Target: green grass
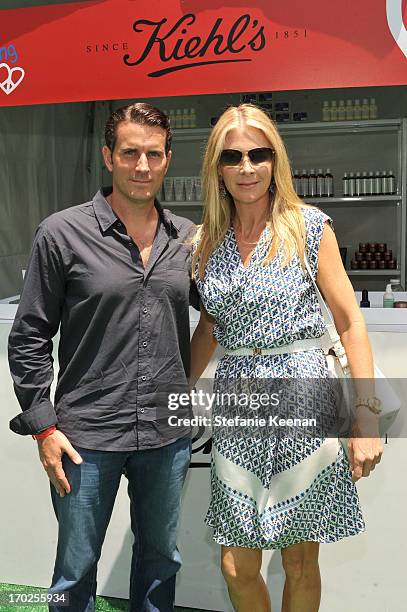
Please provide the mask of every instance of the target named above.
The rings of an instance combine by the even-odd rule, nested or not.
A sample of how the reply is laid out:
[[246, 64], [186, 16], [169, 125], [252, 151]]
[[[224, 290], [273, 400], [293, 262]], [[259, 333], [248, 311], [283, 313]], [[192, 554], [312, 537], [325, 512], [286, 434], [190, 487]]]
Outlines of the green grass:
[[[11, 592], [16, 593], [39, 593], [46, 592], [46, 589], [35, 587], [0, 583], [0, 601], [2, 602], [0, 605], [0, 612], [16, 612], [17, 610], [21, 610], [21, 612], [48, 612], [48, 607], [45, 605], [23, 605], [19, 604], [9, 605], [3, 605], [5, 593]], [[118, 599], [98, 596], [96, 602], [96, 612], [119, 612], [128, 610], [128, 601], [123, 599]], [[195, 609], [175, 607], [176, 612], [204, 612]]]

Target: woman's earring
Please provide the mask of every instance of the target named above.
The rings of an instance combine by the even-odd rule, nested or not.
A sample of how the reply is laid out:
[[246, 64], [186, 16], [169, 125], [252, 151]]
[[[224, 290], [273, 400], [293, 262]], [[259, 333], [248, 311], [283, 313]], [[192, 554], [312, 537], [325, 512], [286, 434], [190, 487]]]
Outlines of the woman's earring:
[[222, 178], [219, 178], [219, 192], [220, 198], [225, 199], [227, 199], [227, 195], [228, 195], [224, 182]]
[[273, 179], [270, 184], [269, 189], [270, 194], [273, 195], [275, 191], [275, 184], [274, 179]]

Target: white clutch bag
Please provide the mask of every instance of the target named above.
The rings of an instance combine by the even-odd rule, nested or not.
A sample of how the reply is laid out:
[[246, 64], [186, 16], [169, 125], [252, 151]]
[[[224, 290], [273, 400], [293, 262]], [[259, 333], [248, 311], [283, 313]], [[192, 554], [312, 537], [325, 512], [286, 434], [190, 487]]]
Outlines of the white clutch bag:
[[[341, 341], [331, 314], [313, 277], [307, 258], [305, 256], [305, 265], [315, 289], [326, 327], [325, 337], [321, 338], [326, 354], [329, 376], [339, 381], [337, 398], [338, 418], [338, 433], [345, 435], [350, 431], [353, 417], [352, 410], [354, 403], [354, 394], [351, 375], [346, 352]], [[385, 435], [394, 421], [400, 409], [401, 403], [400, 399], [381, 370], [374, 363], [375, 395], [381, 402], [381, 412], [379, 416], [379, 431], [381, 436]], [[346, 450], [345, 440], [340, 439]]]

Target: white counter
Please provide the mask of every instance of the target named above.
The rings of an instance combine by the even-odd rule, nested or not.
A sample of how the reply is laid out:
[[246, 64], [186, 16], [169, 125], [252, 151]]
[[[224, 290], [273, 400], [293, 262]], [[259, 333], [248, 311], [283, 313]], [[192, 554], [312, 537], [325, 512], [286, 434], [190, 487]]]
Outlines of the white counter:
[[[323, 589], [322, 610], [333, 612], [398, 612], [405, 608], [404, 544], [407, 534], [405, 511], [407, 504], [407, 481], [404, 476], [407, 454], [407, 441], [392, 438], [386, 448], [382, 462], [372, 477], [359, 483], [358, 488], [367, 524], [367, 533], [330, 545], [321, 546], [321, 559]], [[2, 467], [0, 474], [0, 489], [2, 493], [0, 543], [0, 581], [21, 584], [48, 586], [52, 572], [56, 542], [56, 525], [51, 505], [47, 479], [38, 460], [36, 446], [30, 437], [20, 438], [8, 430], [8, 421], [20, 410], [13, 392], [6, 359], [6, 341], [17, 306], [0, 304], [0, 397], [3, 415], [0, 436]], [[207, 465], [190, 469], [184, 492], [179, 545], [185, 564], [179, 576], [177, 592], [177, 605], [213, 610], [230, 611], [226, 590], [218, 568], [219, 550], [212, 542], [209, 530], [203, 524], [209, 493], [208, 455], [200, 453], [192, 461]], [[124, 480], [119, 492], [100, 563], [98, 593], [127, 598], [131, 548], [127, 494]], [[394, 315], [401, 318], [394, 323], [389, 312], [379, 314], [385, 321], [377, 323], [372, 308], [369, 313], [365, 311], [376, 361], [388, 376], [399, 377], [406, 376], [407, 352], [407, 310]], [[279, 612], [283, 578], [279, 553], [266, 552], [264, 556], [263, 571], [274, 599], [273, 612]], [[388, 325], [384, 331], [376, 330], [373, 325]]]

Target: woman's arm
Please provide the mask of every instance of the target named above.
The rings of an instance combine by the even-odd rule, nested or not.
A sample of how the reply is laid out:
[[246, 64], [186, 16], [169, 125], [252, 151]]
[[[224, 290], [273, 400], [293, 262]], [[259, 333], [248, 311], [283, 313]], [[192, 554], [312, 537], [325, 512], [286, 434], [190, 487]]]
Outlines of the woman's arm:
[[217, 346], [217, 342], [213, 335], [214, 321], [201, 305], [200, 310], [201, 310], [199, 322], [194, 332], [191, 342], [191, 370], [190, 385], [192, 389], [198, 380], [207, 366]]
[[[318, 255], [318, 264], [317, 283], [332, 313], [337, 330], [347, 354], [349, 365], [358, 395], [362, 397], [374, 396], [374, 375], [373, 358], [365, 322], [356, 300], [353, 288], [343, 266], [336, 238], [332, 228], [325, 224]], [[384, 448], [378, 436], [378, 417], [364, 407], [360, 407], [356, 415], [357, 419], [355, 426], [354, 436], [349, 441], [349, 450], [353, 476], [356, 481], [362, 476], [368, 476], [370, 472], [380, 460]]]

